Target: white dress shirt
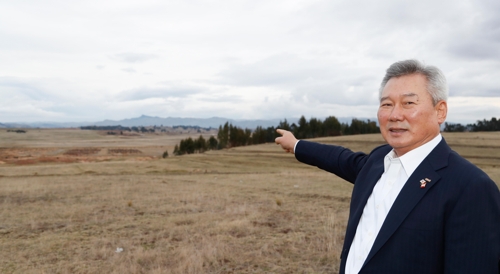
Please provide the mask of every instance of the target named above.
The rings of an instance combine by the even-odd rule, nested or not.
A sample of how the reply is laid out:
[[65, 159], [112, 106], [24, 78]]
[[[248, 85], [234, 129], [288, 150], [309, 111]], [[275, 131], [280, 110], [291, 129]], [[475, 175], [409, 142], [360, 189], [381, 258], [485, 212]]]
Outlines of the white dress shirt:
[[384, 158], [384, 172], [375, 186], [365, 206], [356, 230], [356, 233], [349, 251], [346, 264], [346, 274], [358, 274], [366, 259], [372, 247], [385, 219], [395, 200], [408, 179], [420, 164], [438, 144], [442, 138], [440, 133], [435, 138], [423, 145], [406, 153], [399, 158], [392, 149]]

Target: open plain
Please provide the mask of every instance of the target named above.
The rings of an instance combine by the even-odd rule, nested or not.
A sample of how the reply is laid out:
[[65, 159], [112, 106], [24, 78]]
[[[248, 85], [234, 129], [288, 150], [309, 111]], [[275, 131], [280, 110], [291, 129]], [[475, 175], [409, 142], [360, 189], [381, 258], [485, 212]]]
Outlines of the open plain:
[[[172, 156], [172, 149], [180, 140], [189, 136], [197, 138], [200, 133], [139, 135], [133, 136], [107, 135], [97, 131], [28, 129], [26, 133], [8, 132], [4, 128], [0, 132], [0, 273], [336, 273], [338, 268], [352, 186], [333, 175], [297, 162], [292, 155], [284, 153], [276, 144], [255, 145], [182, 156]], [[486, 133], [443, 133], [452, 148], [482, 169], [498, 184], [500, 180], [500, 132]], [[380, 134], [320, 138], [313, 141], [342, 145], [356, 151], [369, 151], [384, 142]], [[161, 159], [164, 150], [169, 150], [170, 157]]]

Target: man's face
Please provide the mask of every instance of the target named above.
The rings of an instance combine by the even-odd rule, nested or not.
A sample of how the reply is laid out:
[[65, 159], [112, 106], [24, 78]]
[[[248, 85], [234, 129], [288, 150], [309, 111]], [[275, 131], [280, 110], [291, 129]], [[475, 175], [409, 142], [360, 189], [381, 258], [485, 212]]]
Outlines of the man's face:
[[440, 124], [443, 123], [446, 117], [447, 107], [446, 102], [441, 101], [435, 106], [433, 105], [432, 98], [427, 91], [427, 79], [422, 74], [413, 74], [395, 78], [391, 78], [387, 83], [382, 92], [380, 104], [378, 112], [378, 117], [381, 133], [389, 145], [393, 147], [397, 155], [401, 156], [410, 151], [426, 143], [439, 134], [440, 130]]

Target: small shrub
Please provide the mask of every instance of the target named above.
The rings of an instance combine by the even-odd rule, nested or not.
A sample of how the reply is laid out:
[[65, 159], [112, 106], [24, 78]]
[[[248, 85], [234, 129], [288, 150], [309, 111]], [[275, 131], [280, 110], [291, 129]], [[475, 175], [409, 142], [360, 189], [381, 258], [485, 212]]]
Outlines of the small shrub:
[[28, 131], [22, 130], [7, 130], [7, 132], [23, 133], [26, 133]]
[[276, 203], [278, 206], [282, 206], [283, 203], [281, 199], [277, 198], [276, 199]]

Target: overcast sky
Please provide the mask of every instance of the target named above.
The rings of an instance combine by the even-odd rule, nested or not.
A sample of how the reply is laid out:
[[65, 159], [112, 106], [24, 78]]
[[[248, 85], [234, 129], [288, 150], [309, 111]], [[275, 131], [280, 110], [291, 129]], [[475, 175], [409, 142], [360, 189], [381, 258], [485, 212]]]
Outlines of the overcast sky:
[[330, 116], [375, 118], [378, 105], [378, 88], [387, 67], [395, 61], [413, 58], [441, 68], [447, 77], [450, 88], [448, 121], [465, 123], [500, 116], [500, 0], [474, 0], [364, 1], [352, 0], [332, 1], [296, 0], [170, 1], [130, 0], [112, 1], [100, 0], [72, 1], [0, 0], [0, 122], [28, 122], [49, 121], [60, 122], [116, 120], [141, 116], [209, 118], [215, 116], [236, 119], [264, 119], [306, 116], [320, 118]]

